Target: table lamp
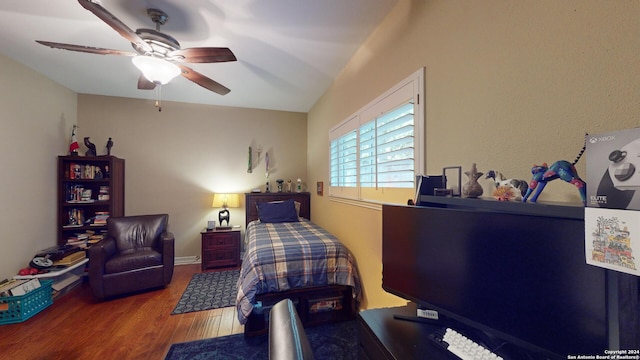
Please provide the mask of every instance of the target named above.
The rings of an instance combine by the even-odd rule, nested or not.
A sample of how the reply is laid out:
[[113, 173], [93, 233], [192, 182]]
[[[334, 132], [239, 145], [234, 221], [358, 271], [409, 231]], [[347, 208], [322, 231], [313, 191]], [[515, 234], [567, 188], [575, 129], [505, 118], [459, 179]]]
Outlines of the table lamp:
[[[231, 229], [231, 226], [229, 224], [230, 216], [228, 208], [235, 208], [239, 207], [239, 195], [237, 194], [216, 193], [212, 203], [212, 207], [217, 208], [224, 208], [218, 214], [219, 226], [216, 227], [216, 230], [220, 230]], [[222, 226], [223, 221], [227, 222], [227, 226]]]

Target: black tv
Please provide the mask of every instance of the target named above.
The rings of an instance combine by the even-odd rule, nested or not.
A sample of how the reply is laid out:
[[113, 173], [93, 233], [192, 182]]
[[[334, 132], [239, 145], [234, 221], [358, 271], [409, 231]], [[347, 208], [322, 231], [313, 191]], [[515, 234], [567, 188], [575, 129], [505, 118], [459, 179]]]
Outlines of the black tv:
[[[386, 291], [416, 303], [420, 307], [438, 311], [441, 316], [465, 327], [471, 338], [494, 347], [507, 358], [567, 359], [568, 355], [604, 355], [606, 350], [616, 346], [615, 321], [607, 304], [610, 296], [607, 270], [585, 264], [584, 221], [578, 218], [551, 216], [532, 216], [489, 209], [426, 207], [383, 205], [383, 287]], [[474, 199], [466, 201], [486, 201]]]

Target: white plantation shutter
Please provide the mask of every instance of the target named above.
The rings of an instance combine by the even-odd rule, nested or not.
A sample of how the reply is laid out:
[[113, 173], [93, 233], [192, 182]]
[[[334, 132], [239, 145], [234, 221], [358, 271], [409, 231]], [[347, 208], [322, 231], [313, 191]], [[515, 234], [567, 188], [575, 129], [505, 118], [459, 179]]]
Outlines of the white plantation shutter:
[[409, 102], [365, 124], [360, 127], [360, 187], [386, 187], [413, 188], [415, 176], [414, 171], [414, 104]]
[[379, 97], [352, 116], [331, 129], [329, 134], [330, 146], [330, 196], [379, 202], [406, 203], [406, 199], [413, 197], [416, 174], [423, 173], [424, 166], [422, 162], [424, 145], [424, 113], [420, 100], [424, 88], [423, 81], [423, 68]]

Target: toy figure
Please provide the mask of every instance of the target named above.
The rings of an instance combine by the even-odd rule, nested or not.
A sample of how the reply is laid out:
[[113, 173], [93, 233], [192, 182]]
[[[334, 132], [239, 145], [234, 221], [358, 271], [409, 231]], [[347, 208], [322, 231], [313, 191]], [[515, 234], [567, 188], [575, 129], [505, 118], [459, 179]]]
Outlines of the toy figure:
[[565, 160], [557, 161], [550, 166], [548, 166], [546, 162], [541, 165], [534, 165], [531, 170], [533, 177], [525, 194], [522, 199], [522, 202], [526, 202], [529, 197], [532, 195], [530, 202], [536, 202], [538, 197], [548, 182], [559, 178], [576, 186], [579, 190], [582, 202], [586, 207], [586, 183], [579, 177], [575, 168], [575, 164], [579, 161], [586, 148], [586, 143], [572, 164]]
[[106, 142], [107, 155], [111, 155], [111, 150], [113, 146], [113, 141], [111, 137], [109, 137], [107, 143]]
[[528, 186], [527, 182], [525, 180], [513, 179], [506, 179], [502, 173], [493, 170], [489, 170], [485, 177], [486, 179], [490, 178], [493, 179], [496, 189], [500, 188], [502, 186], [510, 187], [514, 189], [514, 200], [520, 200], [525, 194], [527, 190]]

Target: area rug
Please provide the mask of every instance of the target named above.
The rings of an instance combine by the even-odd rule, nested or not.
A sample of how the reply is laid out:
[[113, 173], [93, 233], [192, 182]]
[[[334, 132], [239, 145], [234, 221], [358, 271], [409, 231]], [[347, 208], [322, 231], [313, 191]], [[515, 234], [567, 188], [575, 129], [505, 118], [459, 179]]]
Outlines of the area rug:
[[[245, 338], [244, 334], [237, 334], [228, 336], [189, 342], [172, 344], [164, 360], [180, 360], [213, 359], [220, 360], [251, 359], [256, 360], [269, 358], [268, 347], [268, 335], [251, 338]], [[314, 359], [327, 359], [338, 360], [357, 359], [358, 351], [357, 325], [355, 320], [334, 324], [311, 327], [305, 329], [306, 334], [313, 351]]]
[[228, 270], [230, 271], [210, 272], [200, 273], [194, 274], [181, 298], [174, 309], [172, 315], [213, 309], [225, 307], [234, 306], [237, 294], [237, 281], [239, 277], [239, 270]]

